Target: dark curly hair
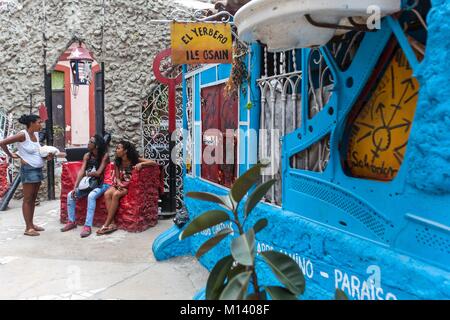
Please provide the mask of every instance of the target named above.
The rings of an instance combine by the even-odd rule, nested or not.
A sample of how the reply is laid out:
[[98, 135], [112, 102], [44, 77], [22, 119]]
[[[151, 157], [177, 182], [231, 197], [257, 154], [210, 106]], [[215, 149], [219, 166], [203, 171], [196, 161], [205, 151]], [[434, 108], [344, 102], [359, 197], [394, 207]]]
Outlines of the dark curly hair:
[[101, 162], [104, 156], [107, 151], [107, 146], [104, 140], [100, 135], [97, 134], [93, 136], [95, 140], [95, 145], [97, 149], [97, 161]]
[[41, 118], [37, 115], [31, 114], [27, 115], [23, 115], [18, 119], [19, 123], [26, 125], [27, 128], [29, 128], [31, 124], [31, 123], [36, 122], [36, 121]]
[[[139, 163], [139, 154], [136, 149], [134, 145], [130, 142], [125, 140], [123, 140], [118, 143], [118, 145], [121, 144], [126, 152], [127, 156], [130, 161], [132, 166], [133, 166]], [[115, 161], [116, 166], [120, 167], [122, 163], [122, 159], [121, 158], [116, 156]]]

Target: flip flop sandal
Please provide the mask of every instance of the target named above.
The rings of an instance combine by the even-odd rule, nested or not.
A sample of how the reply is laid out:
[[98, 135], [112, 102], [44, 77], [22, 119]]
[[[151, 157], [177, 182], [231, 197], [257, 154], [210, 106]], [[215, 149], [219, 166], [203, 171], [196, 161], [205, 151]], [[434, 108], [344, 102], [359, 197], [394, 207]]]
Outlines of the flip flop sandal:
[[24, 235], [29, 236], [38, 236], [40, 235], [38, 231], [37, 233], [37, 231], [33, 229], [30, 229], [26, 231], [25, 230]]
[[98, 236], [103, 235], [104, 235], [106, 230], [107, 230], [107, 227], [106, 226], [102, 226], [99, 230], [98, 229], [96, 233]]
[[103, 232], [104, 235], [113, 233], [114, 232], [118, 229], [115, 225], [111, 225], [107, 227], [106, 227], [104, 231]]
[[35, 225], [34, 228], [34, 230], [40, 232], [45, 231], [45, 229], [41, 227]]

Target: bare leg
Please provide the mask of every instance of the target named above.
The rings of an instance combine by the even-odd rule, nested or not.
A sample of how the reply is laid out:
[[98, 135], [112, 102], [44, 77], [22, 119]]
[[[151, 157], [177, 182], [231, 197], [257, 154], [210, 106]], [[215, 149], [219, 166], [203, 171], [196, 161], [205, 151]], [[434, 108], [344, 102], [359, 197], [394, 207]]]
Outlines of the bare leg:
[[34, 218], [35, 207], [35, 204], [37, 199], [39, 190], [41, 185], [41, 182], [37, 183], [34, 183], [33, 186], [34, 187], [33, 194], [33, 198], [32, 215], [32, 222]]
[[34, 230], [33, 218], [34, 214], [35, 202], [35, 184], [33, 183], [26, 183], [24, 184], [23, 185], [23, 199], [22, 210], [26, 226], [26, 230], [24, 231]]
[[120, 191], [115, 189], [113, 189], [114, 191], [109, 207], [108, 212], [108, 216], [104, 226], [108, 226], [113, 222], [119, 205], [120, 199], [128, 193], [128, 189], [124, 189]]
[[115, 187], [111, 187], [106, 191], [104, 195], [105, 199], [105, 203], [108, 214], [109, 217], [109, 215], [110, 205], [112, 201], [113, 194], [114, 194], [116, 190]]

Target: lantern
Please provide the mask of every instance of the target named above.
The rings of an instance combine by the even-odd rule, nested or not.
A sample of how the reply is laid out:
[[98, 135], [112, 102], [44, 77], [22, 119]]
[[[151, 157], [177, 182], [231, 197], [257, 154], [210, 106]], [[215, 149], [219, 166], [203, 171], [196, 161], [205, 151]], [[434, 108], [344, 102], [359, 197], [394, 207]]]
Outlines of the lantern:
[[73, 77], [73, 85], [77, 86], [80, 85], [89, 85], [92, 75], [91, 71], [92, 67], [93, 59], [87, 49], [83, 48], [80, 43], [80, 46], [73, 49], [69, 57], [71, 69]]

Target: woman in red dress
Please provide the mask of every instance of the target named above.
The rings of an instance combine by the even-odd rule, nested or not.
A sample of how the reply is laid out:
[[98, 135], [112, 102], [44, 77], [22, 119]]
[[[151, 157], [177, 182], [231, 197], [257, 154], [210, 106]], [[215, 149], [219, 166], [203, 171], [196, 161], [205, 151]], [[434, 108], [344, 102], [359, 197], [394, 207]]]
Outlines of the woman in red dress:
[[116, 148], [116, 155], [113, 179], [113, 186], [105, 192], [105, 198], [106, 206], [108, 213], [107, 219], [103, 227], [97, 231], [98, 236], [111, 233], [117, 230], [117, 227], [114, 223], [114, 218], [119, 206], [120, 199], [128, 193], [128, 186], [131, 180], [132, 172], [133, 169], [140, 170], [144, 167], [153, 165], [157, 165], [157, 163], [151, 160], [140, 158], [138, 153], [134, 145], [128, 141], [120, 141]]

